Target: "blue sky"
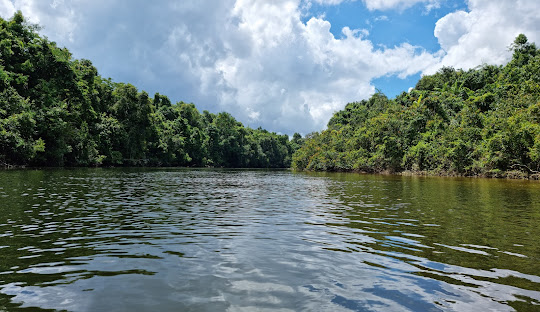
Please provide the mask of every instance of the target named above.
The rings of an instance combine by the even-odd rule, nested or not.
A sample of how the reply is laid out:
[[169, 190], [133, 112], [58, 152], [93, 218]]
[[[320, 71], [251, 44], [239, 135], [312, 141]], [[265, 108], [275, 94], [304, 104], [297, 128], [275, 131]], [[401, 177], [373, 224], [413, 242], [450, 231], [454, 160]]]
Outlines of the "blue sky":
[[[355, 29], [365, 29], [369, 31], [368, 37], [375, 46], [388, 47], [399, 45], [404, 42], [420, 47], [430, 52], [435, 53], [441, 49], [437, 39], [434, 34], [435, 23], [444, 16], [455, 11], [461, 10], [466, 11], [468, 7], [464, 1], [447, 1], [439, 3], [438, 7], [427, 9], [423, 3], [417, 3], [405, 9], [370, 11], [363, 3], [356, 1], [349, 1], [336, 6], [331, 6], [313, 3], [309, 11], [309, 15], [304, 16], [304, 22], [313, 16], [324, 16], [332, 25], [330, 31], [337, 38], [343, 37], [341, 31], [344, 26]], [[389, 97], [394, 97], [414, 86], [421, 76], [420, 72], [400, 79], [394, 75], [389, 75], [373, 79], [372, 83], [376, 89], [381, 91]]]
[[444, 65], [467, 69], [483, 64], [504, 64], [511, 57], [508, 46], [519, 33], [524, 33], [532, 41], [540, 43], [540, 0], [459, 0], [159, 0], [0, 0], [0, 17], [9, 18], [17, 10], [21, 10], [28, 20], [43, 27], [41, 33], [59, 45], [67, 47], [75, 57], [91, 60], [101, 75], [119, 82], [128, 82], [151, 94], [158, 92], [169, 96], [172, 101], [194, 102], [199, 109], [213, 112], [228, 111], [245, 125], [291, 135], [295, 132], [305, 134], [323, 129], [334, 112], [343, 108], [348, 102], [368, 99], [377, 89], [392, 97], [414, 86], [421, 75], [434, 73]]
[[449, 1], [441, 2], [437, 8], [426, 9], [423, 3], [418, 3], [406, 9], [382, 10], [370, 11], [362, 2], [356, 1], [352, 1], [342, 3], [336, 6], [330, 6], [314, 3], [310, 10], [310, 15], [315, 16], [323, 15], [332, 25], [331, 32], [337, 37], [341, 37], [341, 28], [346, 27], [354, 29], [367, 29], [369, 32], [369, 37], [373, 43], [377, 45], [392, 46], [398, 45], [405, 42], [422, 47], [432, 52], [438, 51], [440, 46], [433, 32], [435, 24], [439, 19], [448, 14], [458, 10], [467, 10], [467, 4], [463, 1]]

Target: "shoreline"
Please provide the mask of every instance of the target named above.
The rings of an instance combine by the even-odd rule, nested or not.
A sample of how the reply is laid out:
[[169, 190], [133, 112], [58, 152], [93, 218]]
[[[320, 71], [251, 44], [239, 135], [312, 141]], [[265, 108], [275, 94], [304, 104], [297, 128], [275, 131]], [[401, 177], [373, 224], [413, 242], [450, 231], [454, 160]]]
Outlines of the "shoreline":
[[441, 172], [419, 171], [404, 171], [396, 174], [407, 176], [428, 176], [451, 177], [481, 178], [502, 179], [523, 180], [527, 180], [540, 181], [540, 173], [529, 173], [521, 171], [490, 172], [472, 175], [463, 174], [447, 172]]
[[52, 167], [46, 167], [22, 166], [13, 165], [9, 166], [4, 166], [0, 167], [0, 171], [21, 170], [66, 169], [64, 170], [76, 169], [104, 169], [127, 168], [143, 168], [164, 169], [168, 168], [175, 169], [214, 169], [247, 170], [274, 170], [278, 171], [283, 170], [302, 172], [325, 173], [345, 173], [368, 174], [410, 176], [441, 177], [453, 177], [476, 178], [503, 179], [540, 181], [540, 173], [531, 173], [519, 171], [490, 172], [478, 174], [462, 174], [454, 172], [438, 171], [415, 171], [407, 170], [398, 172], [387, 170], [373, 171], [351, 170], [325, 170], [319, 171], [305, 170], [301, 170], [290, 168], [266, 168], [248, 167], [244, 168], [232, 167], [206, 167], [164, 166], [96, 166]]
[[348, 170], [333, 170], [319, 171], [301, 170], [291, 169], [294, 171], [304, 172], [333, 173], [347, 173], [368, 174], [385, 175], [408, 176], [440, 177], [445, 177], [480, 178], [497, 179], [520, 180], [540, 181], [540, 173], [529, 173], [521, 171], [490, 172], [478, 174], [462, 174], [454, 172], [436, 171], [414, 171], [408, 170], [396, 172], [388, 170], [374, 171]]

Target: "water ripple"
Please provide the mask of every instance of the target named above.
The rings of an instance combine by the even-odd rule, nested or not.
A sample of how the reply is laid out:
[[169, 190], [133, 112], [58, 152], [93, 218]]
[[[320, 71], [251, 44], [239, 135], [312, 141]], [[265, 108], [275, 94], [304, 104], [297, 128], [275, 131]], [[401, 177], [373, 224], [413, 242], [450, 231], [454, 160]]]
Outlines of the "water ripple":
[[265, 310], [280, 311], [491, 311], [532, 310], [540, 308], [540, 233], [537, 225], [540, 220], [540, 186], [532, 183], [486, 180], [439, 179], [341, 174], [297, 174], [284, 171], [156, 169], [85, 170], [6, 171], [0, 174], [0, 309], [14, 310], [26, 308], [77, 311], [176, 311], [180, 310], [239, 311]]

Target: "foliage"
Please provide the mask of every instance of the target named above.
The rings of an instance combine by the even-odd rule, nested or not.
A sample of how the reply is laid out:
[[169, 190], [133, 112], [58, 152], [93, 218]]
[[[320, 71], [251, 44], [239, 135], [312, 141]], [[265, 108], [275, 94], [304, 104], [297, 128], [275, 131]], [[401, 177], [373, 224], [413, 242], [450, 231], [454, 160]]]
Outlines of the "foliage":
[[444, 67], [435, 74], [422, 77], [411, 92], [399, 94], [395, 99], [389, 99], [381, 93], [376, 93], [368, 100], [347, 104], [344, 110], [335, 113], [328, 124], [328, 128], [320, 133], [310, 134], [302, 147], [293, 155], [292, 168], [303, 170], [362, 171], [371, 172], [427, 171], [431, 172], [470, 175], [486, 174], [514, 170], [520, 170], [528, 173], [540, 171], [540, 50], [523, 35], [519, 35], [511, 46], [513, 50], [513, 57], [506, 66], [484, 65], [467, 71]]
[[211, 114], [207, 112], [200, 113], [194, 105], [181, 102], [174, 104], [165, 96], [157, 94], [152, 98], [146, 93], [129, 84], [115, 83], [98, 75], [96, 68], [87, 60], [74, 60], [68, 50], [60, 48], [37, 33], [38, 27], [27, 23], [21, 13], [17, 12], [10, 20], [0, 19], [0, 162], [6, 166], [18, 165], [49, 166], [117, 166], [121, 165], [178, 166], [259, 167], [289, 167], [292, 153], [300, 147], [302, 139], [297, 137], [290, 141], [288, 137], [260, 129], [251, 129], [244, 126], [228, 113]]

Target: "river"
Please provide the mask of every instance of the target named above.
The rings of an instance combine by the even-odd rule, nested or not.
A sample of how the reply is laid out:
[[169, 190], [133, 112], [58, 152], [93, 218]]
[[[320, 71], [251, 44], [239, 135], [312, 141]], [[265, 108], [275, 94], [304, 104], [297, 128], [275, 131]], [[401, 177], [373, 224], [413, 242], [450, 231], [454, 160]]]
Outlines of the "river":
[[323, 173], [311, 174], [286, 171], [180, 169], [50, 169], [46, 170], [12, 170], [0, 172], [0, 311], [263, 311], [540, 311], [540, 182], [528, 181]]

